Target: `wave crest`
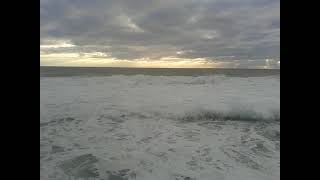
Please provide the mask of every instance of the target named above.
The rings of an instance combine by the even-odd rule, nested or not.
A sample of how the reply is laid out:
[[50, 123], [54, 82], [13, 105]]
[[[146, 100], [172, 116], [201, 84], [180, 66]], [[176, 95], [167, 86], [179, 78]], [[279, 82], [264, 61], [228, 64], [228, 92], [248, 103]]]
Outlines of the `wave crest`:
[[186, 113], [182, 116], [177, 119], [187, 122], [192, 122], [204, 120], [219, 121], [242, 121], [253, 122], [262, 121], [267, 122], [276, 121], [280, 121], [280, 111], [271, 111], [269, 114], [265, 115], [261, 113], [256, 112], [252, 110], [232, 111], [227, 112], [219, 111], [207, 111], [203, 110], [205, 111], [192, 112], [188, 112]]

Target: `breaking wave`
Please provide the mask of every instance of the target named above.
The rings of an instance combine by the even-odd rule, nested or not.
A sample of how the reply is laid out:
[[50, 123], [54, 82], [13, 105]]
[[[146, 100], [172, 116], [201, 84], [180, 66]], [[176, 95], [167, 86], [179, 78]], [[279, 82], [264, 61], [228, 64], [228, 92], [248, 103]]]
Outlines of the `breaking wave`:
[[243, 121], [252, 122], [263, 121], [265, 122], [280, 121], [280, 111], [273, 111], [266, 115], [256, 112], [252, 110], [248, 110], [244, 111], [231, 111], [227, 112], [219, 111], [205, 111], [193, 112], [189, 112], [182, 116], [177, 119], [184, 121], [185, 122], [191, 122], [204, 120], [219, 121]]

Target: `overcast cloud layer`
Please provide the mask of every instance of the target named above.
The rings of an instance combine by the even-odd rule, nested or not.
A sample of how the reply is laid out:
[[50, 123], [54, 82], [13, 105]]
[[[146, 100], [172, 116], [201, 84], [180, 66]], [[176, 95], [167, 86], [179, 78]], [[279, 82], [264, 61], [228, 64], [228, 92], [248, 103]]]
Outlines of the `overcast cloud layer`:
[[72, 62], [77, 63], [77, 59], [87, 63], [94, 62], [102, 62], [108, 60], [129, 62], [144, 61], [171, 61], [183, 60], [191, 62], [202, 62], [220, 64], [224, 67], [238, 67], [242, 68], [259, 67], [280, 68], [280, 0], [274, 0], [40, 0], [40, 53], [42, 65], [72, 65]]

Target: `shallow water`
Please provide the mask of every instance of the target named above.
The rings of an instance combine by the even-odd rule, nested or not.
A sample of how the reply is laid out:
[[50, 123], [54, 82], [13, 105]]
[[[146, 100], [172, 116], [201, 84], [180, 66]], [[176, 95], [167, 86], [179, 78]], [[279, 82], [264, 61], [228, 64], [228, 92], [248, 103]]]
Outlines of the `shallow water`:
[[40, 169], [41, 179], [91, 178], [96, 179], [160, 179], [173, 179], [216, 180], [280, 179], [280, 77], [270, 76], [238, 77], [221, 75], [193, 76], [114, 75], [110, 76], [80, 77], [76, 76], [62, 77], [41, 77], [40, 82]]

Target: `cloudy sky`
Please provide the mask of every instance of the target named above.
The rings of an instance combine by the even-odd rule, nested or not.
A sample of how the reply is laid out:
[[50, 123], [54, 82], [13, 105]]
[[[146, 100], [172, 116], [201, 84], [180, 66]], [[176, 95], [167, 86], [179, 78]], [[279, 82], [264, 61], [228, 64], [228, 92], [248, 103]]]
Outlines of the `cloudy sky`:
[[40, 0], [40, 59], [41, 65], [50, 66], [100, 66], [135, 67], [215, 67], [238, 68], [280, 68], [280, 0]]

